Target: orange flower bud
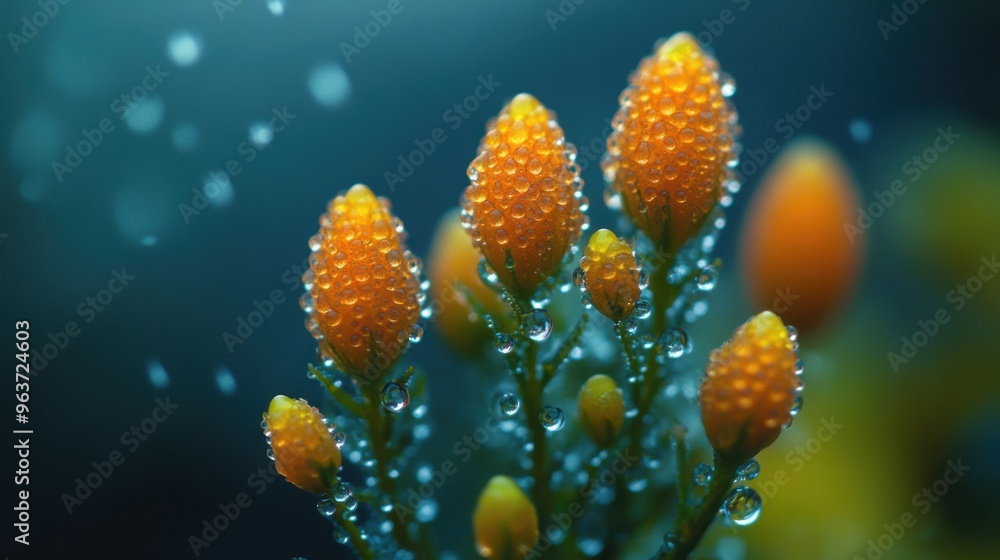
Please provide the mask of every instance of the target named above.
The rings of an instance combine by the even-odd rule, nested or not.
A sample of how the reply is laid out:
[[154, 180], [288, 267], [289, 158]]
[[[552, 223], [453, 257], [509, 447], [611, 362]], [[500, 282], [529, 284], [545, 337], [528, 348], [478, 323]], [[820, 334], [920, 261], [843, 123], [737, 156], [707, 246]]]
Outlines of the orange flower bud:
[[625, 406], [622, 392], [614, 380], [607, 375], [600, 374], [590, 377], [580, 390], [578, 401], [580, 421], [590, 438], [600, 447], [608, 447], [613, 443], [624, 422]]
[[658, 246], [673, 253], [700, 230], [708, 215], [724, 192], [724, 183], [729, 176], [728, 162], [735, 157], [734, 141], [738, 132], [736, 111], [727, 98], [734, 87], [720, 76], [717, 61], [699, 47], [694, 37], [687, 33], [677, 33], [658, 47], [653, 54], [643, 59], [620, 98], [621, 106], [613, 120], [614, 130], [608, 139], [608, 152], [602, 164], [609, 187], [609, 205], [616, 206], [619, 201], [634, 224]]
[[464, 293], [456, 288], [457, 283], [465, 287], [485, 310], [501, 323], [507, 319], [508, 313], [506, 306], [495, 291], [483, 284], [479, 276], [478, 267], [481, 256], [472, 244], [460, 223], [459, 213], [457, 209], [444, 215], [439, 222], [431, 244], [427, 269], [431, 287], [431, 296], [435, 304], [435, 326], [452, 347], [464, 353], [473, 353], [482, 348], [491, 338], [490, 331], [482, 321], [472, 322], [473, 311]]
[[526, 558], [525, 552], [531, 550], [538, 541], [539, 534], [537, 513], [533, 504], [513, 480], [505, 476], [494, 476], [488, 483], [480, 495], [473, 516], [473, 524], [478, 552], [482, 557], [497, 560], [512, 560]]
[[745, 275], [752, 300], [758, 307], [775, 309], [788, 321], [805, 331], [817, 327], [842, 306], [857, 282], [863, 256], [864, 238], [859, 235], [852, 236], [847, 226], [854, 224], [857, 210], [860, 206], [854, 182], [839, 156], [828, 144], [817, 140], [800, 140], [788, 146], [766, 175], [754, 196], [743, 228], [741, 256]]
[[375, 196], [366, 186], [358, 184], [331, 201], [326, 214], [321, 217], [321, 230], [311, 240], [310, 270], [305, 273], [303, 280], [309, 291], [302, 304], [309, 314], [308, 328], [316, 338], [327, 343], [327, 349], [341, 369], [354, 374], [373, 370], [379, 373], [386, 372], [405, 350], [420, 315], [420, 263], [405, 247], [402, 223], [391, 215], [389, 201]]
[[574, 162], [576, 149], [565, 141], [563, 132], [556, 122], [555, 115], [532, 96], [524, 93], [517, 95], [488, 125], [477, 156], [467, 170], [471, 183], [463, 195], [464, 222], [474, 243], [505, 286], [520, 296], [530, 296], [545, 280], [558, 272], [570, 247], [580, 236], [586, 220], [578, 167]]
[[281, 394], [273, 398], [265, 415], [266, 427], [277, 471], [298, 488], [314, 494], [321, 494], [329, 491], [341, 463], [341, 453], [328, 429], [320, 412], [302, 399], [294, 400]]
[[580, 268], [583, 273], [582, 285], [590, 294], [591, 302], [598, 311], [616, 323], [627, 317], [631, 314], [640, 295], [639, 271], [632, 247], [623, 239], [619, 238], [610, 230], [602, 229], [594, 232], [584, 250], [584, 254], [580, 262]]
[[796, 372], [797, 356], [789, 332], [779, 317], [768, 310], [755, 316], [738, 328], [731, 339], [711, 352], [705, 376], [699, 391], [699, 401], [706, 434], [713, 447], [719, 455], [737, 464], [745, 462], [772, 443], [793, 414], [799, 381]]

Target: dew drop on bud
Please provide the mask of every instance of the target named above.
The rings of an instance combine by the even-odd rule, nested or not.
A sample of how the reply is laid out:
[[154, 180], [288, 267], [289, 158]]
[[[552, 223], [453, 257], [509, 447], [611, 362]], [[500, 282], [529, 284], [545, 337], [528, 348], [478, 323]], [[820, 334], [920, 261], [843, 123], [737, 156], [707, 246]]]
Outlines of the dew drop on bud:
[[693, 477], [695, 484], [701, 487], [708, 487], [714, 473], [714, 468], [706, 463], [700, 463], [693, 469]]
[[561, 408], [553, 406], [544, 406], [539, 414], [539, 421], [546, 430], [553, 432], [562, 429], [565, 424], [565, 416], [564, 412]]
[[786, 327], [787, 331], [789, 340], [793, 341], [797, 341], [798, 337], [798, 330], [793, 326], [789, 325]]
[[547, 339], [551, 333], [553, 328], [553, 322], [549, 313], [543, 309], [533, 309], [522, 318], [521, 327], [524, 332], [534, 341], [543, 341]]
[[494, 346], [501, 354], [509, 354], [514, 348], [514, 340], [512, 336], [504, 333], [497, 333], [494, 338]]
[[338, 502], [344, 502], [352, 496], [353, 492], [349, 484], [345, 482], [339, 482], [333, 489], [331, 495]]
[[582, 268], [578, 267], [574, 270], [572, 279], [574, 284], [579, 288], [584, 289], [585, 272]]
[[328, 499], [323, 499], [318, 502], [317, 507], [318, 512], [324, 517], [329, 518], [335, 514], [336, 510], [336, 505]]
[[736, 480], [740, 482], [752, 480], [757, 478], [760, 472], [760, 465], [756, 460], [752, 459], [745, 463], [738, 468], [736, 472]]
[[732, 523], [738, 526], [747, 526], [753, 524], [759, 517], [762, 507], [762, 500], [758, 493], [749, 487], [743, 486], [739, 486], [728, 493], [724, 501], [723, 511], [727, 519]]
[[358, 507], [359, 503], [356, 497], [350, 496], [345, 500], [344, 505], [348, 512], [354, 512]]
[[801, 394], [796, 394], [792, 407], [790, 411], [791, 416], [796, 416], [800, 412], [803, 405], [803, 399]]
[[424, 328], [420, 325], [414, 325], [409, 337], [410, 343], [419, 343], [423, 337], [424, 333]]
[[645, 319], [649, 317], [652, 311], [652, 307], [649, 301], [643, 299], [636, 302], [633, 311], [633, 317], [636, 317], [638, 319]]
[[406, 387], [397, 381], [394, 380], [387, 383], [381, 391], [380, 399], [383, 407], [390, 412], [397, 413], [408, 407], [410, 396]]
[[626, 333], [630, 334], [635, 334], [638, 329], [638, 324], [637, 320], [633, 317], [627, 317], [622, 323], [622, 327]]
[[507, 392], [499, 395], [497, 399], [497, 408], [502, 415], [507, 416], [512, 416], [517, 413], [520, 407], [520, 402], [518, 396], [514, 393]]
[[718, 275], [717, 269], [713, 266], [709, 265], [701, 269], [697, 277], [696, 282], [697, 287], [700, 291], [707, 292], [712, 291], [716, 286]]
[[338, 431], [334, 432], [332, 436], [335, 444], [340, 449], [344, 444], [346, 440], [346, 435], [342, 432]]
[[800, 375], [803, 373], [804, 369], [804, 364], [802, 360], [798, 359], [795, 363], [794, 367], [794, 371], [796, 375]]

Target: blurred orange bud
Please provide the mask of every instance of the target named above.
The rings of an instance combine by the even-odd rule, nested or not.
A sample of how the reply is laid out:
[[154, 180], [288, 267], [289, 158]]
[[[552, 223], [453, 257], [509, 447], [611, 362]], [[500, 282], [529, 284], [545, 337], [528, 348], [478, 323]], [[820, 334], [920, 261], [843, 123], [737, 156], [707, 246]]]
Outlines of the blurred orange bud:
[[375, 196], [368, 187], [358, 184], [331, 201], [326, 214], [321, 217], [321, 229], [311, 240], [310, 270], [302, 277], [309, 293], [301, 301], [309, 316], [307, 326], [314, 337], [321, 341], [321, 349], [330, 352], [338, 367], [351, 374], [379, 375], [387, 371], [405, 350], [420, 316], [420, 261], [406, 249], [402, 223], [391, 215], [389, 201]]
[[581, 389], [578, 400], [580, 421], [590, 438], [600, 447], [604, 448], [610, 446], [617, 436], [624, 422], [625, 412], [625, 406], [622, 392], [614, 380], [607, 375], [599, 374], [591, 377], [587, 380]]
[[273, 398], [265, 415], [266, 427], [277, 471], [298, 488], [314, 494], [327, 493], [334, 482], [341, 463], [341, 454], [320, 412], [302, 399], [296, 400], [279, 394]]
[[778, 316], [768, 310], [755, 316], [738, 328], [731, 339], [711, 352], [705, 376], [699, 391], [699, 403], [707, 437], [718, 454], [735, 464], [740, 464], [750, 459], [773, 442], [792, 417], [799, 388], [799, 379], [795, 372], [797, 359], [794, 343], [787, 329]]
[[608, 139], [608, 152], [602, 164], [609, 187], [606, 199], [613, 209], [620, 204], [633, 223], [646, 234], [655, 245], [669, 252], [674, 252], [697, 233], [725, 190], [725, 181], [731, 176], [727, 163], [737, 155], [734, 146], [738, 130], [736, 110], [727, 98], [735, 90], [730, 77], [720, 75], [717, 61], [700, 47], [692, 35], [681, 32], [659, 45], [653, 54], [644, 58], [629, 79], [629, 85], [620, 96], [620, 107], [612, 122], [614, 130]]
[[791, 324], [804, 331], [815, 328], [831, 316], [845, 303], [857, 282], [863, 256], [864, 237], [850, 235], [849, 226], [853, 226], [860, 204], [854, 183], [845, 165], [831, 146], [819, 140], [799, 140], [788, 146], [765, 176], [753, 198], [743, 227], [741, 256], [748, 289], [755, 306], [774, 310]]
[[586, 289], [595, 308], [601, 313], [616, 323], [627, 317], [631, 314], [640, 295], [639, 270], [631, 245], [606, 228], [594, 232], [584, 250], [584, 254], [580, 262], [580, 268], [582, 272], [581, 287]]
[[539, 535], [537, 511], [529, 499], [511, 478], [504, 476], [494, 476], [488, 483], [480, 495], [473, 516], [473, 521], [477, 550], [482, 557], [494, 560], [519, 560], [527, 557], [526, 552], [531, 550], [538, 541]]
[[498, 117], [489, 122], [477, 156], [467, 169], [471, 183], [462, 197], [463, 219], [474, 244], [498, 276], [501, 283], [520, 297], [530, 296], [547, 279], [559, 271], [571, 246], [579, 238], [586, 222], [578, 165], [574, 164], [575, 148], [567, 143], [553, 113], [530, 94], [521, 93], [503, 108]]
[[431, 244], [427, 267], [436, 327], [453, 348], [467, 354], [476, 353], [491, 337], [490, 330], [474, 313], [464, 293], [455, 286], [459, 284], [469, 291], [479, 304], [498, 321], [504, 321], [508, 315], [507, 309], [496, 292], [482, 283], [479, 276], [478, 267], [481, 256], [474, 247], [460, 223], [459, 210], [454, 209], [443, 216], [439, 222]]

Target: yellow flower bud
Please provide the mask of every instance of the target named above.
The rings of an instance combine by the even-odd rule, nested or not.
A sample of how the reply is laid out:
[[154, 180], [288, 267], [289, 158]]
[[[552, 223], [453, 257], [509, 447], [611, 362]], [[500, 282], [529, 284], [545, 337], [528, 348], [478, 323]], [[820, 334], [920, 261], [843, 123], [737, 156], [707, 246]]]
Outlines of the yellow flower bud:
[[589, 292], [592, 304], [601, 313], [616, 323], [627, 317], [631, 314], [640, 295], [639, 272], [632, 248], [624, 239], [619, 238], [610, 230], [602, 229], [594, 232], [584, 250], [584, 254], [580, 262], [580, 268], [583, 272], [582, 286]]
[[473, 516], [473, 524], [478, 552], [482, 557], [494, 560], [505, 560], [524, 559], [526, 551], [532, 550], [539, 538], [538, 520], [535, 508], [528, 498], [511, 478], [497, 475], [490, 480], [480, 495]]
[[791, 418], [796, 399], [799, 380], [796, 374], [797, 356], [789, 332], [779, 317], [768, 310], [755, 316], [738, 328], [731, 339], [711, 352], [705, 376], [699, 391], [699, 400], [703, 422], [707, 437], [718, 454], [736, 464], [745, 462], [771, 444], [778, 436], [782, 428]]
[[373, 371], [380, 373], [386, 372], [406, 349], [410, 335], [419, 319], [420, 263], [405, 247], [402, 224], [391, 215], [389, 200], [376, 197], [368, 187], [358, 184], [330, 202], [327, 213], [321, 218], [321, 230], [310, 241], [313, 250], [309, 269], [302, 280], [312, 286], [302, 304], [309, 313], [308, 329], [321, 343], [321, 350], [329, 351], [339, 367], [351, 374]]
[[341, 453], [325, 423], [322, 414], [303, 399], [295, 400], [279, 394], [273, 398], [265, 415], [268, 435], [277, 471], [298, 488], [314, 494], [327, 493], [341, 464]]
[[711, 211], [724, 192], [724, 181], [730, 176], [727, 164], [734, 156], [734, 142], [738, 129], [735, 109], [727, 98], [733, 86], [721, 82], [717, 60], [700, 48], [693, 35], [678, 32], [641, 61], [620, 98], [621, 106], [613, 121], [615, 128], [608, 140], [608, 155], [602, 164], [613, 194], [620, 197], [622, 207], [633, 223], [644, 232], [655, 245], [673, 253], [699, 231]]
[[523, 93], [516, 96], [487, 127], [477, 155], [467, 170], [471, 183], [463, 195], [464, 219], [473, 242], [506, 287], [521, 296], [530, 296], [547, 279], [560, 271], [565, 256], [582, 232], [586, 218], [581, 208], [582, 199], [579, 167], [570, 159], [576, 148], [567, 143], [553, 113], [532, 96]]
[[591, 377], [587, 380], [580, 391], [578, 401], [580, 421], [590, 438], [600, 447], [608, 447], [613, 443], [623, 424], [625, 415], [625, 405], [622, 392], [613, 379], [607, 375], [599, 374]]

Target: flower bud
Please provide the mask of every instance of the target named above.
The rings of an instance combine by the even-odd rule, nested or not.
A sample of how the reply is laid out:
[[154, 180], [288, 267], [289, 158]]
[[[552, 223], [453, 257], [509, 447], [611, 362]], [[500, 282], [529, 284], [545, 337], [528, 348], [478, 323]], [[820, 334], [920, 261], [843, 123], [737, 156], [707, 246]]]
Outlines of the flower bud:
[[846, 166], [831, 146], [819, 140], [799, 140], [789, 145], [768, 171], [752, 199], [743, 228], [741, 255], [746, 282], [752, 301], [760, 308], [769, 308], [781, 314], [783, 318], [805, 332], [819, 326], [843, 306], [856, 283], [860, 272], [865, 239], [860, 229], [851, 230], [857, 210], [861, 207], [854, 182]]
[[341, 454], [320, 412], [302, 399], [294, 400], [281, 394], [273, 398], [265, 415], [268, 435], [277, 471], [298, 488], [314, 494], [324, 494], [331, 487], [341, 463]]
[[376, 377], [388, 370], [405, 350], [412, 332], [420, 317], [420, 262], [406, 248], [402, 223], [391, 215], [389, 200], [376, 197], [368, 187], [358, 184], [331, 201], [326, 214], [321, 217], [321, 230], [311, 240], [310, 270], [302, 276], [309, 293], [302, 300], [303, 307], [309, 314], [308, 329], [321, 343], [321, 350], [328, 353], [346, 373]]
[[614, 441], [623, 425], [625, 413], [625, 406], [622, 392], [613, 379], [607, 375], [600, 374], [590, 377], [580, 390], [578, 401], [580, 421], [585, 431], [598, 446], [604, 448], [609, 447]]
[[504, 476], [494, 476], [488, 483], [480, 495], [473, 516], [473, 521], [477, 550], [482, 557], [497, 560], [507, 560], [522, 559], [526, 557], [525, 553], [535, 546], [539, 537], [538, 520], [535, 508], [528, 498], [511, 478]]
[[497, 293], [482, 283], [477, 269], [481, 258], [460, 224], [458, 209], [446, 213], [439, 222], [431, 244], [427, 265], [428, 277], [431, 283], [431, 300], [434, 307], [435, 326], [452, 348], [464, 354], [475, 354], [492, 339], [490, 330], [480, 318], [476, 317], [464, 291], [459, 291], [458, 283], [497, 321], [506, 328], [512, 327], [508, 318], [509, 312]]
[[584, 250], [584, 254], [580, 262], [580, 267], [583, 272], [582, 286], [589, 292], [592, 304], [601, 313], [616, 323], [629, 316], [632, 312], [641, 292], [639, 284], [639, 271], [632, 247], [623, 239], [619, 238], [610, 230], [602, 229], [594, 232]]
[[712, 56], [701, 49], [693, 36], [687, 33], [677, 33], [642, 60], [619, 99], [620, 107], [612, 122], [614, 130], [608, 139], [608, 152], [602, 164], [609, 186], [609, 200], [620, 200], [622, 207], [631, 220], [658, 247], [672, 253], [699, 232], [709, 213], [723, 194], [730, 172], [727, 165], [736, 155], [734, 144], [738, 129], [736, 111], [727, 98], [734, 86], [720, 78], [718, 63]]
[[498, 276], [501, 283], [519, 296], [530, 296], [545, 280], [558, 272], [570, 247], [580, 237], [586, 218], [581, 207], [585, 200], [581, 193], [582, 181], [579, 176], [579, 166], [575, 164], [575, 148], [567, 143], [553, 113], [532, 96], [524, 93], [517, 95], [488, 125], [477, 156], [468, 168], [470, 183], [463, 196], [463, 219], [474, 244]]
[[731, 339], [711, 352], [705, 376], [699, 391], [699, 402], [706, 435], [717, 453], [734, 464], [740, 464], [753, 457], [776, 439], [784, 425], [790, 421], [797, 391], [796, 354], [788, 331], [779, 317], [768, 310], [755, 316], [738, 328]]

